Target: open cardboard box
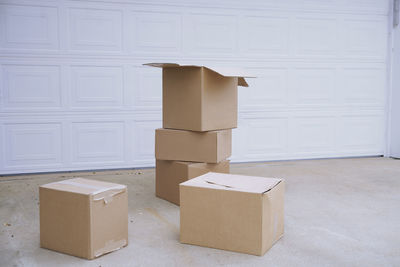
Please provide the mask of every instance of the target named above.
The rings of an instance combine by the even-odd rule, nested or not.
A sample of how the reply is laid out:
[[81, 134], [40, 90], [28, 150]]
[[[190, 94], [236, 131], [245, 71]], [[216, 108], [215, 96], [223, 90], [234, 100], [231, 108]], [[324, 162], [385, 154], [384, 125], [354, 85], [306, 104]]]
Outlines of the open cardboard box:
[[229, 129], [237, 127], [238, 99], [237, 86], [249, 86], [244, 78], [255, 77], [240, 68], [215, 67], [198, 65], [180, 65], [176, 63], [149, 63], [144, 65], [163, 68], [163, 128], [179, 129], [197, 131], [206, 131], [222, 129]]

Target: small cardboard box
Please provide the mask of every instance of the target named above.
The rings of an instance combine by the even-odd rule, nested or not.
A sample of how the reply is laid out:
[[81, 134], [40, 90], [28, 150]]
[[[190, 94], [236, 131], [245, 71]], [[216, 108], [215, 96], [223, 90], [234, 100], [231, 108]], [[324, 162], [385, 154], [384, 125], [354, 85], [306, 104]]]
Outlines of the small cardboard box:
[[83, 258], [92, 259], [115, 250], [122, 248], [128, 244], [128, 208], [127, 189], [125, 185], [103, 182], [79, 178], [72, 179], [51, 183], [40, 186], [39, 190], [40, 202], [40, 243], [41, 247], [79, 257]]
[[197, 132], [180, 130], [164, 129], [157, 129], [155, 135], [155, 159], [168, 160], [189, 161], [196, 162], [217, 163], [230, 157], [231, 153], [231, 129], [205, 132]]
[[229, 160], [225, 160], [218, 163], [206, 163], [190, 162], [178, 161], [160, 160], [156, 160], [156, 196], [178, 205], [179, 205], [179, 184], [183, 182], [209, 172], [229, 173], [230, 168], [229, 164]]
[[174, 63], [150, 63], [144, 65], [163, 68], [163, 128], [179, 129], [197, 131], [208, 131], [222, 129], [237, 128], [237, 103], [238, 99], [237, 86], [249, 86], [244, 78], [251, 76], [243, 70], [231, 68], [203, 66], [199, 65], [181, 65]]
[[182, 243], [191, 244], [239, 252], [257, 255], [263, 255], [277, 240], [283, 236], [284, 228], [284, 181], [280, 179], [216, 173], [210, 172], [180, 184], [180, 239]]

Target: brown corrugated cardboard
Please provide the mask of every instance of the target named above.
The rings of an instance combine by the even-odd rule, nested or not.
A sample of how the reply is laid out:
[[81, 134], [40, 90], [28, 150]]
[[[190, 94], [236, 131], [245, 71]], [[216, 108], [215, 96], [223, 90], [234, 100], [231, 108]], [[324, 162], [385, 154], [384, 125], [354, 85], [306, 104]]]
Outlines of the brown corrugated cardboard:
[[39, 188], [40, 204], [40, 243], [41, 247], [84, 258], [91, 259], [121, 248], [128, 244], [128, 212], [127, 189], [125, 185], [103, 182], [79, 178], [75, 178], [67, 180], [43, 185]]
[[180, 184], [180, 242], [191, 244], [251, 254], [258, 255], [263, 255], [277, 240], [283, 236], [284, 226], [284, 181], [280, 179], [227, 174], [210, 172]]
[[198, 132], [167, 129], [157, 129], [155, 135], [155, 153], [156, 159], [168, 160], [191, 161], [196, 162], [217, 163], [228, 158], [231, 154], [231, 129], [205, 132]]
[[218, 163], [206, 163], [190, 162], [178, 161], [160, 160], [156, 160], [156, 196], [178, 205], [179, 205], [179, 184], [183, 182], [196, 177], [204, 174], [208, 172], [212, 172], [229, 173], [229, 160], [225, 160]]
[[163, 128], [177, 129], [199, 131], [208, 131], [222, 129], [237, 128], [237, 86], [248, 86], [244, 78], [252, 76], [239, 69], [219, 67], [209, 67], [198, 65], [181, 65], [174, 63], [150, 63], [145, 65], [163, 68]]

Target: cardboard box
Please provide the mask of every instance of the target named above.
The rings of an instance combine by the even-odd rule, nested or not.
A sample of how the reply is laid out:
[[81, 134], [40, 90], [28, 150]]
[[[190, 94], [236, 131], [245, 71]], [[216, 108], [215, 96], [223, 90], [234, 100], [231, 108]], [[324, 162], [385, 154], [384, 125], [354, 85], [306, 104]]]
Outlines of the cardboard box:
[[204, 163], [192, 162], [176, 161], [160, 160], [156, 160], [156, 196], [178, 205], [179, 205], [179, 184], [183, 182], [196, 177], [204, 174], [208, 172], [212, 172], [229, 173], [229, 160], [225, 160], [218, 163]]
[[127, 189], [125, 185], [122, 185], [91, 180], [80, 178], [73, 179], [41, 185], [39, 189], [40, 203], [40, 243], [41, 247], [84, 258], [91, 259], [121, 248], [128, 244], [128, 208]]
[[237, 86], [248, 86], [245, 77], [250, 77], [250, 75], [239, 69], [218, 67], [209, 67], [198, 65], [181, 65], [174, 63], [150, 63], [144, 65], [163, 68], [163, 128], [177, 129], [199, 131], [208, 131], [222, 129], [237, 128], [237, 98]]
[[199, 132], [165, 129], [157, 129], [155, 135], [155, 155], [156, 159], [167, 160], [190, 161], [196, 162], [217, 163], [230, 157], [231, 153], [231, 129], [205, 132]]
[[263, 255], [283, 235], [284, 229], [284, 181], [280, 179], [216, 173], [211, 172], [180, 184], [180, 239], [182, 243], [191, 244], [239, 252], [257, 255]]

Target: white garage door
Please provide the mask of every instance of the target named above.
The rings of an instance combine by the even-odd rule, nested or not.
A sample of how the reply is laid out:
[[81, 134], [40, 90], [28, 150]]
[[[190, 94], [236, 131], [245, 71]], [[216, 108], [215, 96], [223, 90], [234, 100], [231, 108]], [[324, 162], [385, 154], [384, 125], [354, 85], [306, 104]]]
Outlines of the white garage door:
[[142, 63], [175, 61], [240, 66], [253, 70], [260, 78], [249, 81], [250, 88], [240, 88], [239, 128], [234, 131], [233, 161], [247, 161], [373, 155], [383, 155], [385, 144], [386, 75], [389, 1], [364, 0], [206, 1], [167, 1], [156, 4], [144, 0], [141, 5], [128, 0], [100, 1], [1, 0], [0, 5], [0, 147], [0, 173], [14, 173], [154, 166], [154, 129], [161, 126], [161, 70], [141, 66]]

